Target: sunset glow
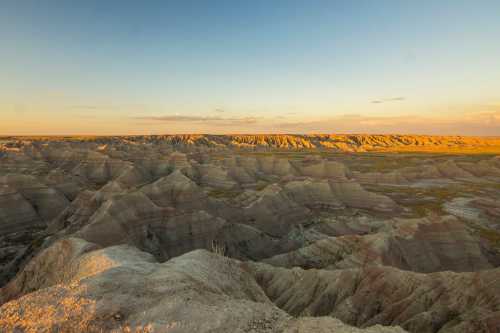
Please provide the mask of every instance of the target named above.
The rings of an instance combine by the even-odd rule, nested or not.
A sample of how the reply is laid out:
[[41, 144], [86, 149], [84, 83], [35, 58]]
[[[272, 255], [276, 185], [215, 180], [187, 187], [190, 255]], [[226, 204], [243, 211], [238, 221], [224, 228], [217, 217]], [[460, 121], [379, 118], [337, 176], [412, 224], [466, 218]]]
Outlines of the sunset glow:
[[0, 5], [1, 68], [0, 89], [0, 135], [213, 133], [307, 133], [314, 132], [500, 135], [500, 43], [500, 3], [496, 1], [421, 1], [417, 2], [385, 1], [342, 2], [338, 1], [260, 1], [254, 2], [154, 1], [143, 3], [128, 1], [85, 1], [78, 4], [60, 1], [3, 1]]

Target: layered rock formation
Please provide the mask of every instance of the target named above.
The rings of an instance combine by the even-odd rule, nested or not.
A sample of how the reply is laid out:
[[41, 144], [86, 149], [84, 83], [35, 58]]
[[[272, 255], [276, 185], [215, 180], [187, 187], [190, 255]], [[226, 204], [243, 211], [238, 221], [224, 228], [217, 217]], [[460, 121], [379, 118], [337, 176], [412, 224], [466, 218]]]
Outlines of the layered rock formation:
[[163, 144], [181, 149], [188, 147], [209, 147], [214, 148], [227, 147], [293, 149], [331, 149], [350, 152], [379, 151], [440, 151], [445, 152], [454, 149], [498, 149], [500, 145], [500, 139], [495, 137], [442, 136], [414, 135], [385, 135], [351, 134], [347, 135], [337, 134], [301, 135], [271, 135], [169, 135], [114, 137], [87, 137], [83, 138], [33, 137], [18, 138], [12, 137], [3, 137], [6, 142], [2, 146], [3, 150], [17, 151], [23, 147], [18, 143], [12, 143], [13, 139], [21, 142], [70, 140], [88, 143], [93, 143], [97, 146], [107, 148], [101, 143], [113, 143], [124, 140], [132, 144]]
[[357, 330], [331, 318], [311, 318], [295, 319], [274, 305], [252, 275], [237, 262], [203, 251], [196, 251], [158, 265], [152, 256], [128, 246], [119, 246], [93, 251], [93, 245], [77, 239], [68, 239], [43, 252], [7, 287], [2, 290], [2, 299], [18, 297], [0, 307], [0, 329], [4, 331], [24, 330], [29, 331], [99, 332], [106, 331], [124, 332], [128, 331], [153, 332], [307, 332], [313, 329], [320, 332], [405, 332], [401, 329], [376, 326], [363, 330]]
[[194, 332], [404, 332], [497, 332], [500, 328], [499, 278], [500, 256], [500, 159], [492, 155], [388, 153], [383, 151], [438, 151], [444, 147], [494, 151], [499, 140], [492, 138], [350, 135], [288, 135], [242, 136], [181, 135], [163, 136], [63, 138], [0, 138], [0, 332], [18, 332]]
[[499, 269], [488, 270], [477, 273], [459, 273], [445, 272], [429, 274], [421, 274], [403, 271], [387, 267], [368, 267], [364, 269], [354, 269], [327, 271], [322, 270], [282, 269], [260, 264], [252, 264], [250, 269], [258, 282], [272, 301], [278, 306], [294, 316], [332, 316], [352, 325], [361, 326], [369, 326], [374, 324], [399, 325], [411, 332], [494, 332], [498, 330], [500, 317], [498, 311], [499, 300], [496, 291], [499, 287]]
[[317, 268], [333, 270], [343, 268], [350, 268], [372, 266], [392, 266], [400, 269], [426, 273], [447, 270], [458, 272], [471, 271], [477, 271], [494, 268], [495, 263], [490, 263], [487, 256], [482, 250], [482, 245], [479, 237], [475, 237], [469, 233], [465, 224], [451, 217], [437, 219], [435, 218], [386, 221], [378, 232], [365, 235], [351, 235], [323, 238], [303, 248], [263, 260], [264, 262], [277, 266], [290, 267]]
[[0, 328], [5, 331], [21, 330], [82, 332], [145, 330], [156, 332], [170, 330], [176, 332], [229, 332], [306, 332], [312, 329], [321, 331], [350, 332], [358, 331], [334, 319], [339, 318], [345, 323], [369, 328], [358, 332], [404, 332], [400, 329], [372, 325], [399, 325], [413, 332], [493, 332], [499, 323], [498, 308], [500, 301], [496, 292], [500, 286], [498, 270], [487, 270], [480, 273], [435, 273], [429, 275], [407, 272], [387, 267], [373, 267], [361, 269], [344, 269], [331, 271], [276, 268], [265, 264], [239, 262], [204, 251], [194, 251], [159, 265], [151, 255], [129, 246], [117, 246], [100, 249], [81, 240], [71, 238], [55, 244], [37, 256], [16, 279], [0, 292], [4, 300], [13, 299], [1, 307]]

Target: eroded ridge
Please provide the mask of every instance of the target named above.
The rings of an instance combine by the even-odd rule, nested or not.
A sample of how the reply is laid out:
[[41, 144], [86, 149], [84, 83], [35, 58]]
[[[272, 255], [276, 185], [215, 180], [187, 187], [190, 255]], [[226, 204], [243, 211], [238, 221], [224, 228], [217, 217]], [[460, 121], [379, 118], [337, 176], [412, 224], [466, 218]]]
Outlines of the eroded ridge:
[[[0, 164], [0, 331], [42, 332], [46, 331], [235, 332], [404, 332], [497, 332], [500, 328], [500, 231], [500, 160], [495, 154], [453, 154], [459, 147], [496, 147], [495, 138], [402, 136], [310, 135], [226, 136], [188, 135], [85, 138], [1, 138]], [[444, 154], [435, 154], [446, 145], [451, 150]], [[430, 147], [436, 151], [424, 153]]]

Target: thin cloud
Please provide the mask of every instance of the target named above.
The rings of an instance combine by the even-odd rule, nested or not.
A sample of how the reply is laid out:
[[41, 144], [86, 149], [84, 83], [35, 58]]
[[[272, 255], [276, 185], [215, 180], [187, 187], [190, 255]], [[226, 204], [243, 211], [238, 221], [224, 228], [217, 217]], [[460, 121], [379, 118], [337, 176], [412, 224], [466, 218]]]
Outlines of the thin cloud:
[[98, 106], [86, 105], [71, 105], [73, 106], [68, 106], [69, 109], [93, 109], [91, 110], [99, 109], [99, 107]]
[[500, 112], [476, 112], [454, 117], [445, 116], [423, 116], [407, 115], [387, 117], [379, 116], [346, 115], [305, 122], [285, 122], [277, 123], [276, 127], [282, 131], [289, 132], [316, 133], [355, 133], [404, 134], [469, 135], [489, 135], [493, 136], [500, 135]]
[[403, 101], [407, 99], [404, 97], [392, 97], [394, 98], [389, 98], [374, 100], [370, 101], [372, 102], [370, 103], [377, 104], [392, 102]]
[[214, 112], [219, 113], [226, 113], [226, 110], [220, 108], [216, 108], [215, 110], [214, 108]]
[[69, 109], [80, 110], [100, 110], [104, 109], [111, 110], [117, 109], [118, 108], [114, 106], [96, 105], [71, 105], [66, 107]]
[[252, 124], [257, 123], [260, 118], [254, 117], [243, 117], [239, 118], [233, 117], [207, 116], [193, 116], [171, 115], [164, 116], [137, 117], [136, 119], [152, 121], [160, 122], [183, 123], [208, 123], [218, 125], [224, 125], [228, 126], [233, 125], [248, 124]]

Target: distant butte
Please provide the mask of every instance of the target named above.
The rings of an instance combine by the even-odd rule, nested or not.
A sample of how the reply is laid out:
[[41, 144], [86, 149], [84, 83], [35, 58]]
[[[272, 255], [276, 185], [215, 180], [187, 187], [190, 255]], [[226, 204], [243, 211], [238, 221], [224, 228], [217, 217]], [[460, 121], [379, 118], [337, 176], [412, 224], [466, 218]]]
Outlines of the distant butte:
[[0, 142], [8, 140], [33, 141], [50, 141], [54, 140], [67, 141], [92, 141], [101, 142], [124, 140], [133, 143], [161, 143], [173, 146], [188, 146], [230, 148], [265, 149], [324, 149], [342, 152], [446, 152], [493, 153], [500, 152], [500, 137], [458, 136], [412, 135], [384, 134], [254, 134], [241, 134], [222, 135], [200, 134], [176, 134], [172, 135], [100, 136], [10, 136], [0, 137]]

